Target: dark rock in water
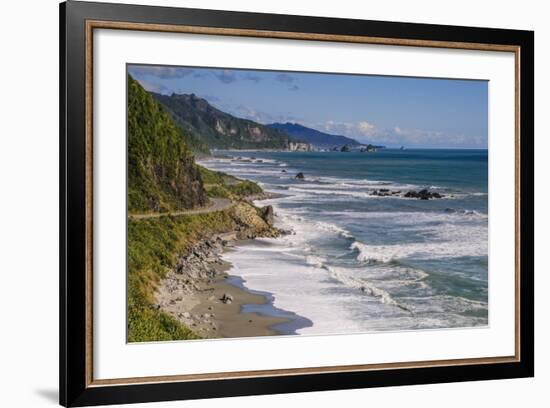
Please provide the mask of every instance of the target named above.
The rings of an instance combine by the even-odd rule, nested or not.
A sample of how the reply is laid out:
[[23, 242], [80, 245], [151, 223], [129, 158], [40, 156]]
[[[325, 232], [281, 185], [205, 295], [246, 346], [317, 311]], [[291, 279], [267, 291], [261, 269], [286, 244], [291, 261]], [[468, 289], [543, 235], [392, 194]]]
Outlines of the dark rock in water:
[[260, 209], [260, 215], [263, 220], [269, 225], [272, 226], [274, 221], [274, 215], [273, 208], [270, 204], [261, 208]]
[[224, 294], [220, 300], [225, 304], [231, 304], [233, 300], [233, 296], [227, 293], [224, 293]]
[[377, 196], [384, 197], [389, 196], [397, 194], [398, 193], [394, 191], [390, 191], [389, 189], [381, 189], [377, 190], [374, 190], [369, 194], [373, 196]]
[[305, 175], [301, 172], [298, 172], [300, 173], [296, 174], [295, 178], [300, 180], [304, 180], [305, 179]]
[[281, 170], [282, 173], [286, 173], [287, 171], [284, 169]]
[[443, 198], [444, 196], [439, 193], [435, 192], [431, 192], [427, 189], [423, 189], [417, 192], [415, 191], [408, 191], [404, 196], [404, 197], [409, 198], [415, 198], [423, 200], [427, 200], [437, 198]]
[[340, 148], [340, 152], [349, 152], [351, 151], [348, 145], [345, 145]]

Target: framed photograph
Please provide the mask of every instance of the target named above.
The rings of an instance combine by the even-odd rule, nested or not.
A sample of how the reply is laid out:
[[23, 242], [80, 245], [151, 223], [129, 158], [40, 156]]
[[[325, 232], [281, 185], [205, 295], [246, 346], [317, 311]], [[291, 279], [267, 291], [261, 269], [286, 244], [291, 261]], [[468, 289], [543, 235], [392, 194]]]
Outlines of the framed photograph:
[[534, 376], [533, 277], [534, 33], [525, 31], [96, 3], [69, 1], [60, 6], [60, 155], [61, 213], [60, 293], [60, 404], [79, 406], [523, 377]]

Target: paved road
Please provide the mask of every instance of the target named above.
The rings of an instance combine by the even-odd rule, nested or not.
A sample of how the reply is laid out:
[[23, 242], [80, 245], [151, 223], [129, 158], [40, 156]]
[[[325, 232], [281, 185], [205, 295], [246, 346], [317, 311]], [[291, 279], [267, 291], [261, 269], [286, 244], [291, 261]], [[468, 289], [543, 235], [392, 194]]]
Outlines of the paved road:
[[199, 208], [190, 210], [186, 210], [173, 212], [156, 213], [138, 214], [129, 214], [128, 217], [134, 219], [139, 219], [156, 218], [164, 216], [175, 216], [210, 213], [224, 210], [230, 208], [235, 204], [229, 199], [223, 198], [211, 198], [209, 205]]

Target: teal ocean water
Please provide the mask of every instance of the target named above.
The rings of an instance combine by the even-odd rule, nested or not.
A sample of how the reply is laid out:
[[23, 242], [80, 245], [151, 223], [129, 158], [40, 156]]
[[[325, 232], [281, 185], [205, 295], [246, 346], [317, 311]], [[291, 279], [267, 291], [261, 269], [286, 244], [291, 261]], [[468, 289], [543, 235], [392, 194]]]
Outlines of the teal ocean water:
[[[277, 226], [294, 232], [276, 239], [257, 239], [227, 254], [227, 259], [235, 265], [230, 273], [241, 277], [248, 288], [271, 293], [274, 307], [293, 312], [310, 320], [314, 324], [296, 330], [301, 334], [316, 334], [483, 326], [488, 324], [488, 159], [487, 150], [399, 150], [384, 149], [375, 153], [305, 152], [217, 152], [225, 156], [203, 161], [205, 166], [259, 182], [265, 190], [282, 194], [279, 198], [261, 201], [258, 205], [274, 205]], [[425, 188], [444, 194], [443, 199], [423, 200], [402, 197], [403, 192]], [[402, 193], [387, 197], [373, 196], [372, 192], [381, 188]], [[294, 177], [299, 172], [305, 173], [304, 181]]]

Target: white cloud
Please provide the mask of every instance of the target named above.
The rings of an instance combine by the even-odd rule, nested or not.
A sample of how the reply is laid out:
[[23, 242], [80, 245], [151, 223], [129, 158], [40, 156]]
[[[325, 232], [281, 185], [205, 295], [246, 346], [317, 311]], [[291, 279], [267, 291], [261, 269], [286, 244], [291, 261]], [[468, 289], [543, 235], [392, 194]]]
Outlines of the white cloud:
[[376, 128], [373, 124], [366, 121], [362, 121], [357, 124], [357, 127], [358, 131], [364, 135], [370, 135], [375, 132]]
[[347, 136], [355, 139], [363, 143], [369, 143], [382, 144], [388, 146], [399, 146], [403, 145], [413, 147], [473, 147], [486, 148], [485, 139], [483, 135], [473, 135], [455, 134], [436, 130], [404, 128], [400, 126], [395, 126], [391, 128], [382, 128], [369, 121], [347, 122], [330, 120], [319, 124], [310, 124], [309, 126], [328, 133]]
[[261, 124], [268, 124], [276, 122], [284, 123], [289, 122], [295, 123], [296, 122], [300, 122], [300, 119], [290, 114], [281, 113], [273, 114], [261, 111], [245, 105], [238, 105], [236, 106], [228, 104], [220, 104], [220, 109], [225, 111], [237, 117], [251, 120]]
[[151, 76], [159, 78], [166, 79], [182, 78], [189, 75], [195, 71], [189, 68], [162, 66], [135, 65], [134, 65], [128, 67], [129, 72], [133, 75], [144, 76]]
[[329, 120], [320, 126], [323, 130], [329, 133], [339, 134], [356, 138], [359, 140], [365, 136], [371, 136], [376, 133], [377, 127], [373, 124], [367, 121], [353, 122], [345, 122]]

